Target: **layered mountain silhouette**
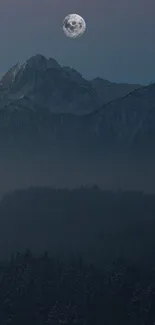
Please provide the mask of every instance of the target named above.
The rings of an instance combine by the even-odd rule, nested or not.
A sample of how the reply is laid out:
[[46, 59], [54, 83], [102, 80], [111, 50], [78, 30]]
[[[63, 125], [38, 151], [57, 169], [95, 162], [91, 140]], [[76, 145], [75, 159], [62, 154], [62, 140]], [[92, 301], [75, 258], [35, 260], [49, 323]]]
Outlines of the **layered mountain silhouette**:
[[37, 55], [27, 60], [22, 66], [18, 63], [7, 72], [1, 79], [0, 96], [0, 123], [2, 128], [4, 125], [4, 118], [12, 127], [12, 122], [17, 127], [21, 121], [23, 126], [28, 123], [38, 123], [38, 119], [51, 120], [50, 131], [54, 128], [54, 132], [62, 135], [64, 140], [69, 137], [77, 141], [82, 137], [82, 143], [86, 138], [90, 146], [94, 142], [95, 147], [100, 143], [101, 147], [111, 144], [122, 144], [128, 147], [135, 141], [142, 145], [146, 143], [148, 138], [152, 141], [153, 131], [153, 122], [151, 122], [155, 100], [155, 88], [154, 84], [147, 87], [142, 87], [139, 85], [117, 84], [98, 78], [91, 81], [87, 81], [75, 70], [68, 67], [62, 67], [53, 59], [47, 59], [41, 55]]
[[91, 81], [85, 80], [80, 73], [75, 70], [68, 67], [62, 67], [53, 59], [47, 59], [41, 55], [37, 55], [32, 57], [21, 66], [19, 62], [8, 71], [1, 79], [1, 108], [8, 108], [8, 106], [25, 106], [26, 102], [27, 105], [34, 109], [34, 106], [42, 107], [44, 110], [47, 109], [51, 112], [60, 113], [86, 114], [98, 109], [101, 105], [125, 95], [135, 89], [140, 87], [139, 85], [115, 84], [102, 79], [97, 78]]
[[[54, 59], [47, 59], [39, 54], [30, 58], [23, 64], [18, 63], [9, 70], [2, 78], [0, 84], [0, 145], [2, 157], [0, 171], [8, 165], [8, 171], [7, 176], [10, 183], [10, 178], [22, 179], [23, 173], [18, 170], [24, 169], [24, 182], [28, 180], [28, 185], [45, 182], [45, 184], [50, 185], [54, 175], [54, 183], [63, 183], [68, 184], [68, 180], [75, 178], [80, 183], [97, 183], [102, 179], [101, 183], [108, 184], [109, 176], [116, 179], [112, 176], [115, 162], [115, 170], [119, 167], [116, 173], [119, 181], [115, 181], [115, 187], [121, 186], [120, 175], [124, 162], [120, 161], [120, 155], [128, 154], [139, 159], [155, 155], [155, 83], [148, 86], [117, 84], [98, 78], [89, 81], [84, 79], [81, 74], [69, 67], [63, 67]], [[129, 160], [127, 157], [125, 171], [130, 179], [129, 167]], [[137, 168], [134, 162], [134, 180]], [[6, 179], [2, 174], [3, 183], [7, 184]], [[13, 176], [9, 176], [10, 170], [14, 170]], [[50, 183], [47, 184], [47, 177]]]
[[26, 107], [35, 111], [42, 109], [44, 111], [46, 110], [50, 113], [63, 113], [86, 114], [99, 107], [99, 100], [96, 92], [89, 81], [87, 81], [79, 74], [75, 71], [69, 68], [63, 68], [53, 59], [47, 59], [41, 55], [37, 55], [32, 57], [22, 65], [18, 63], [6, 73], [1, 80], [1, 108], [14, 109], [20, 107]]

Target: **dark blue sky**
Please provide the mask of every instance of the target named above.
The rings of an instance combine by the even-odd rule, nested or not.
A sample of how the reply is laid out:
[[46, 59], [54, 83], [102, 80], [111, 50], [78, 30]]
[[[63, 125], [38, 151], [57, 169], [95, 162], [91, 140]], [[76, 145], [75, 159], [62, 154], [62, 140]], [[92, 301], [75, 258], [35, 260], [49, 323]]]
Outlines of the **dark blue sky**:
[[[126, 82], [147, 84], [155, 79], [155, 0], [90, 0], [70, 0], [1, 0], [0, 15], [0, 31], [1, 41], [0, 64], [0, 74], [2, 74], [18, 60], [22, 62], [34, 54], [39, 53], [56, 59], [63, 65], [69, 65], [81, 72], [86, 78], [92, 78], [98, 76], [117, 82]], [[68, 38], [63, 34], [62, 27], [62, 22], [65, 16], [72, 12], [82, 15], [85, 19], [87, 24], [87, 32], [79, 39], [74, 40]]]

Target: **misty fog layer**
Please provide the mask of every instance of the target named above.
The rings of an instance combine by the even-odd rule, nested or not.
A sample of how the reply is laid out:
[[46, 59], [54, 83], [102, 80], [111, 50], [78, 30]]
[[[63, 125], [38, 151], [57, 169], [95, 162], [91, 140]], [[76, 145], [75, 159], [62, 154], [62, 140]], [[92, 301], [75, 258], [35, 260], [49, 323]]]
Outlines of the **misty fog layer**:
[[0, 257], [9, 257], [12, 251], [22, 251], [28, 248], [37, 253], [47, 250], [52, 254], [63, 257], [74, 256], [83, 256], [87, 261], [101, 262], [103, 265], [116, 258], [124, 258], [135, 263], [146, 264], [154, 263], [155, 245], [154, 231], [155, 223], [155, 196], [132, 191], [126, 192], [114, 192], [102, 191], [95, 187], [91, 189], [63, 190], [53, 190], [49, 188], [33, 188], [13, 192], [7, 195], [1, 200], [0, 207]]
[[1, 150], [0, 169], [0, 194], [1, 196], [10, 190], [32, 186], [52, 186], [56, 188], [74, 188], [82, 185], [87, 186], [96, 184], [97, 185], [104, 189], [116, 190], [120, 189], [142, 190], [146, 192], [155, 192], [155, 168], [154, 170], [155, 159], [147, 156], [137, 159], [131, 155], [127, 155], [116, 153], [111, 154], [108, 152], [101, 156], [93, 154], [88, 151], [80, 154], [80, 152], [75, 150], [70, 152], [66, 149], [52, 149], [50, 153], [46, 147], [38, 149], [33, 148], [32, 151], [20, 148], [19, 149], [11, 147], [9, 150], [5, 149]]

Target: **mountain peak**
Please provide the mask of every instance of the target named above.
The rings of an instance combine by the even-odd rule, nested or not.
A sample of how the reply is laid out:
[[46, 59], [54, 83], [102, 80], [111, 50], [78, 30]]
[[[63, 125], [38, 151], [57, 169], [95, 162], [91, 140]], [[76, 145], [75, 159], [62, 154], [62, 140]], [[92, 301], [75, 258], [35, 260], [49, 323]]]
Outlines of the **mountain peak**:
[[112, 84], [113, 83], [105, 79], [98, 77], [97, 77], [93, 79], [92, 82], [95, 86], [96, 85], [107, 86]]
[[55, 59], [51, 58], [48, 59], [44, 56], [40, 54], [36, 54], [36, 55], [29, 58], [25, 63], [25, 65], [27, 65], [32, 68], [36, 70], [46, 71], [47, 70], [51, 68], [58, 68], [59, 66], [58, 62]]
[[[29, 58], [25, 63], [21, 65], [18, 63], [11, 69], [7, 73], [1, 80], [3, 91], [1, 91], [1, 107], [9, 109], [10, 106], [17, 110], [22, 107], [29, 109], [30, 101], [32, 109], [37, 110], [41, 107], [42, 111], [48, 110], [51, 112], [59, 113], [86, 114], [93, 111], [99, 107], [99, 102], [97, 93], [92, 86], [90, 82], [86, 80], [74, 69], [62, 67], [55, 59], [51, 58], [48, 59], [41, 54], [37, 54]], [[6, 81], [4, 87], [4, 81]]]

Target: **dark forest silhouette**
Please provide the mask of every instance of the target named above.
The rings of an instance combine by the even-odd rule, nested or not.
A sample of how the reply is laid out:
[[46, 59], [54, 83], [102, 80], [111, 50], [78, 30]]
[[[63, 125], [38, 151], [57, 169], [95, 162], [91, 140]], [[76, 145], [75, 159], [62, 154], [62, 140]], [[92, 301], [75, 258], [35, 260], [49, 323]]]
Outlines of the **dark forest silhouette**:
[[57, 190], [49, 188], [30, 188], [26, 190], [19, 190], [6, 194], [0, 202], [0, 250], [1, 254], [0, 273], [0, 325], [58, 325], [62, 324], [71, 325], [110, 325], [114, 323], [120, 325], [153, 325], [155, 321], [155, 248], [154, 230], [155, 224], [155, 195], [131, 191], [121, 192], [102, 191], [95, 185], [93, 188], [81, 188], [73, 190]]
[[8, 324], [13, 325], [45, 325], [58, 325], [62, 324], [71, 325], [86, 325], [115, 324], [122, 325], [126, 324], [137, 325], [145, 324], [149, 325], [154, 324], [155, 318], [155, 275], [154, 270], [149, 269], [145, 272], [138, 268], [127, 265], [124, 260], [115, 260], [111, 266], [105, 273], [101, 270], [94, 266], [83, 262], [82, 259], [72, 259], [64, 261], [54, 258], [48, 256], [47, 252], [38, 257], [33, 256], [29, 249], [23, 254], [18, 253], [7, 263], [0, 264], [0, 324], [4, 325]]

